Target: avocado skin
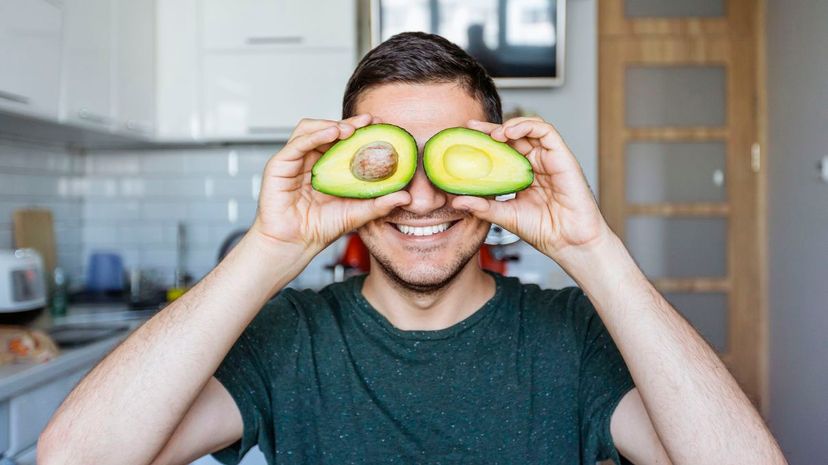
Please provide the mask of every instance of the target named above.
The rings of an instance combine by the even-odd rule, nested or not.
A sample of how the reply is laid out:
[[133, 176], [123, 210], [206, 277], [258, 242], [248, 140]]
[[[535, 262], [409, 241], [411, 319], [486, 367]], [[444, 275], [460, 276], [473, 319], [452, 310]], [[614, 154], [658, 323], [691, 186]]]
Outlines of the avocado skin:
[[[423, 164], [426, 175], [435, 186], [448, 193], [459, 195], [484, 196], [497, 196], [517, 192], [525, 189], [532, 184], [534, 177], [531, 165], [525, 156], [507, 144], [493, 139], [488, 134], [475, 130], [462, 127], [446, 128], [433, 136], [425, 143]], [[455, 140], [459, 143], [471, 146], [485, 152], [497, 151], [500, 155], [491, 158], [493, 162], [492, 176], [488, 176], [480, 181], [474, 180], [463, 180], [444, 175], [441, 171], [445, 171], [443, 164], [437, 159], [443, 155], [437, 145], [445, 146], [447, 141]], [[497, 179], [498, 167], [504, 163], [503, 157], [508, 157], [510, 170], [521, 179], [514, 181]]]
[[[402, 128], [391, 124], [381, 123], [358, 128], [349, 138], [338, 141], [319, 158], [312, 168], [312, 177], [311, 184], [314, 189], [325, 194], [346, 198], [371, 199], [397, 191], [407, 186], [415, 174], [417, 163], [417, 146], [416, 141], [412, 135]], [[399, 159], [397, 170], [390, 178], [375, 182], [361, 181], [350, 173], [350, 161], [358, 149], [367, 144], [376, 141], [385, 141], [391, 143], [397, 152]], [[330, 169], [338, 171], [341, 178], [347, 178], [351, 185], [343, 185], [324, 178], [325, 171]], [[332, 163], [342, 150], [349, 150], [351, 155], [341, 157], [348, 162], [341, 165]]]

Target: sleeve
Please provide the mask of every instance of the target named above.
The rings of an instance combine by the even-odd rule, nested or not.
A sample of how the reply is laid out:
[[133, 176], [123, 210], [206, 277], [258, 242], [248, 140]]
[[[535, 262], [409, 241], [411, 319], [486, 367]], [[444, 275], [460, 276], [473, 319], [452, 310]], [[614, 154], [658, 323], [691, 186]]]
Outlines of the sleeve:
[[258, 445], [266, 455], [275, 448], [274, 415], [272, 408], [272, 392], [274, 375], [283, 366], [288, 352], [285, 348], [289, 347], [295, 339], [297, 324], [297, 312], [289, 300], [282, 293], [266, 304], [233, 345], [213, 376], [227, 389], [240, 411], [243, 422], [243, 433], [241, 439], [233, 444], [212, 454], [214, 458], [226, 465], [237, 465], [254, 445]]
[[610, 423], [613, 412], [624, 395], [634, 387], [634, 382], [618, 349], [589, 299], [581, 290], [576, 289], [569, 300], [574, 312], [576, 336], [581, 343], [578, 398], [581, 423], [581, 439], [583, 463], [590, 463], [610, 459], [619, 465], [629, 463], [620, 455], [615, 447], [610, 430]]

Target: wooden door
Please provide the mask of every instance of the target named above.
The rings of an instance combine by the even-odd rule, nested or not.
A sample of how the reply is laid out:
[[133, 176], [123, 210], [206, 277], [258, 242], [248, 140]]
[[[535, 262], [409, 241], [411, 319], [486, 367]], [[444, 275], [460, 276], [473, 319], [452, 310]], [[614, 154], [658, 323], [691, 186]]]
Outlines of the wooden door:
[[612, 228], [621, 236], [646, 274], [684, 316], [709, 340], [751, 399], [764, 411], [766, 384], [766, 320], [765, 313], [763, 168], [761, 162], [763, 111], [760, 22], [764, 19], [760, 0], [599, 0], [599, 159], [601, 208]]

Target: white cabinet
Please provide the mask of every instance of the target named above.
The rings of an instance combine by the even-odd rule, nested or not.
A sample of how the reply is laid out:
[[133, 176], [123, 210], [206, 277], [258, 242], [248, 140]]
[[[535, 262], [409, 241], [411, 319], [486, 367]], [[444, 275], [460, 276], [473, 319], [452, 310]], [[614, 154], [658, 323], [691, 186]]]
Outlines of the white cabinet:
[[354, 0], [245, 0], [230, 2], [223, 0], [201, 0], [201, 16], [199, 54], [201, 67], [200, 86], [201, 137], [210, 140], [284, 139], [302, 117], [339, 118], [343, 91], [356, 61], [356, 6]]
[[248, 48], [279, 48], [300, 46], [313, 47], [354, 47], [356, 43], [355, 29], [356, 25], [355, 6], [352, 0], [237, 0], [230, 2], [226, 0], [202, 0], [202, 15], [203, 47], [208, 50]]
[[36, 465], [36, 447], [34, 446], [25, 451], [20, 453], [13, 459], [13, 465]]
[[209, 54], [204, 57], [202, 82], [203, 90], [205, 135], [210, 139], [233, 138], [270, 138], [287, 135], [302, 117], [338, 119], [343, 91], [355, 60], [351, 50], [318, 51], [311, 53], [304, 50], [284, 50], [263, 53]]
[[197, 15], [199, 0], [183, 0], [171, 1], [161, 0], [157, 5], [156, 83], [157, 81], [156, 104], [157, 137], [163, 141], [192, 141], [200, 139], [202, 134], [199, 98], [199, 87], [200, 53], [198, 29], [199, 20]]
[[115, 59], [114, 86], [116, 130], [124, 131], [142, 136], [152, 136], [155, 131], [156, 51], [155, 0], [114, 0], [116, 46], [115, 47]]
[[64, 58], [62, 92], [62, 120], [99, 129], [141, 136], [149, 136], [154, 133], [155, 107], [155, 0], [65, 0]]
[[157, 137], [164, 142], [195, 141], [283, 140], [302, 117], [338, 118], [344, 88], [356, 62], [356, 1], [352, 0], [181, 0], [158, 3]]
[[5, 455], [13, 456], [25, 451], [35, 445], [38, 437], [55, 411], [74, 387], [93, 366], [88, 365], [70, 373], [11, 398], [9, 402], [9, 445]]
[[43, 0], [0, 0], [0, 109], [38, 117], [57, 118], [58, 112], [60, 82], [61, 38], [61, 10], [58, 4]]
[[64, 57], [62, 91], [62, 120], [105, 129], [111, 128], [114, 123], [113, 92], [113, 59], [114, 37], [112, 0], [65, 0], [64, 33]]

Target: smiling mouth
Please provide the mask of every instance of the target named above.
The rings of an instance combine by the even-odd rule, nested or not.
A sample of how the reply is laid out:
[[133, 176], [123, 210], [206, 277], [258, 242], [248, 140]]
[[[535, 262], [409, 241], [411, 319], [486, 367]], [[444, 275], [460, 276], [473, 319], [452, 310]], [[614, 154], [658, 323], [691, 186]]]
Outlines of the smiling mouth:
[[430, 236], [444, 232], [460, 220], [456, 220], [435, 225], [425, 226], [413, 226], [395, 223], [391, 223], [397, 230], [406, 235], [411, 236]]

